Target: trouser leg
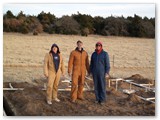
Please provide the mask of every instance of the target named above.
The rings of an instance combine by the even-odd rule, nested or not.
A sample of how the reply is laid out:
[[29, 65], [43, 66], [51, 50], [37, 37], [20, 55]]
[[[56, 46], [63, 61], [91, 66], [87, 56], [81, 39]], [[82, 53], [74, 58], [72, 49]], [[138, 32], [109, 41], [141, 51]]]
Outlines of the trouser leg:
[[76, 100], [77, 99], [77, 95], [78, 83], [78, 75], [74, 74], [72, 76], [72, 81], [71, 94], [71, 98], [72, 100]]
[[106, 99], [106, 84], [105, 75], [99, 75], [98, 77], [99, 85], [99, 89], [98, 87], [99, 91], [99, 97], [101, 102], [105, 101]]
[[84, 75], [80, 75], [78, 78], [78, 92], [77, 96], [78, 98], [82, 98], [83, 100], [83, 93], [84, 83], [84, 79], [85, 79]]
[[47, 96], [47, 100], [51, 101], [52, 100], [52, 96], [53, 86], [55, 78], [55, 75], [49, 75], [48, 79], [47, 88], [47, 92], [46, 90]]
[[93, 72], [93, 76], [94, 86], [94, 90], [96, 98], [96, 101], [99, 101], [100, 97], [99, 99], [99, 93], [98, 95], [99, 91], [99, 88], [98, 90], [99, 83], [97, 77], [98, 76], [94, 73]]
[[57, 98], [58, 90], [58, 86], [60, 78], [60, 74], [61, 76], [60, 72], [57, 72], [53, 86], [53, 90], [52, 95], [53, 93], [53, 99]]

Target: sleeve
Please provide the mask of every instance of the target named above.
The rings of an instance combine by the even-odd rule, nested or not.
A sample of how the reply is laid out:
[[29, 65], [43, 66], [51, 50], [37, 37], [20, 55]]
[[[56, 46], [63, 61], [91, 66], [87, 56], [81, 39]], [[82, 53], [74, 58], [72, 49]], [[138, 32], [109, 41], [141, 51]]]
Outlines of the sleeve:
[[90, 73], [94, 72], [92, 71], [93, 69], [93, 54], [92, 54], [90, 62]]
[[68, 73], [71, 73], [72, 71], [73, 64], [74, 58], [73, 52], [71, 52], [70, 55], [68, 65]]
[[88, 73], [90, 73], [89, 62], [88, 54], [87, 53], [86, 62], [85, 60], [86, 66], [86, 70], [87, 68]]
[[46, 76], [48, 76], [48, 65], [49, 61], [48, 56], [48, 52], [45, 56], [44, 61], [44, 65], [43, 69], [45, 77]]
[[110, 65], [109, 56], [107, 52], [106, 51], [105, 58], [105, 73], [109, 74], [110, 69]]
[[61, 68], [62, 74], [65, 74], [65, 70], [64, 61], [61, 55], [62, 60], [61, 63]]

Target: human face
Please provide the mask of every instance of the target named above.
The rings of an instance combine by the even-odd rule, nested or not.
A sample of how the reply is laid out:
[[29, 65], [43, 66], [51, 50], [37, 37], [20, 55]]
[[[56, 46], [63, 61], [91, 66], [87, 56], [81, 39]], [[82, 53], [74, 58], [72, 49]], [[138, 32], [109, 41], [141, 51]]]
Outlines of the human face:
[[100, 50], [102, 46], [100, 45], [102, 44], [96, 44], [96, 49], [99, 50]]
[[79, 43], [81, 42], [77, 43], [77, 46], [79, 50], [81, 50], [83, 45], [83, 43]]
[[57, 49], [58, 51], [57, 47], [53, 47], [52, 50], [54, 53], [57, 53]]

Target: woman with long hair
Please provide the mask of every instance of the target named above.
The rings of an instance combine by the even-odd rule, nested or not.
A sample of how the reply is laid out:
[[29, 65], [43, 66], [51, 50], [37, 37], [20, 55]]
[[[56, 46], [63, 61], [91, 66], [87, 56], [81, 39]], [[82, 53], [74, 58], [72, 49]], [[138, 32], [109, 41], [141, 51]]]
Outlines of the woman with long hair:
[[44, 62], [44, 72], [45, 78], [46, 76], [48, 80], [47, 89], [47, 102], [48, 104], [52, 104], [52, 101], [60, 102], [60, 101], [57, 96], [58, 90], [58, 86], [61, 74], [61, 72], [64, 77], [64, 65], [63, 61], [62, 56], [60, 53], [60, 52], [59, 48], [57, 44], [53, 44], [51, 47], [51, 48], [50, 52], [45, 55]]

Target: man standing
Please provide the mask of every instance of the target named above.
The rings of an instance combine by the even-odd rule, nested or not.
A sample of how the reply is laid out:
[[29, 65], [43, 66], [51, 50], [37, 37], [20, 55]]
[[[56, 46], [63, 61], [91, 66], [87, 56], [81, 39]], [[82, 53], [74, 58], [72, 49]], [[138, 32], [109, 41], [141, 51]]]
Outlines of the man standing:
[[94, 82], [94, 87], [96, 99], [96, 103], [104, 104], [103, 103], [105, 102], [106, 98], [106, 82], [105, 78], [107, 77], [108, 78], [109, 76], [110, 66], [108, 53], [104, 51], [102, 47], [102, 43], [101, 42], [97, 42], [96, 44], [96, 48], [94, 53], [93, 53], [91, 57], [90, 70], [92, 74]]
[[77, 99], [84, 100], [83, 93], [84, 82], [86, 73], [86, 69], [87, 70], [89, 74], [89, 63], [88, 56], [87, 52], [83, 49], [83, 43], [81, 41], [77, 41], [77, 45], [76, 49], [71, 52], [68, 64], [68, 72], [69, 76], [72, 76], [72, 80], [71, 95], [71, 100], [72, 102], [76, 102]]

